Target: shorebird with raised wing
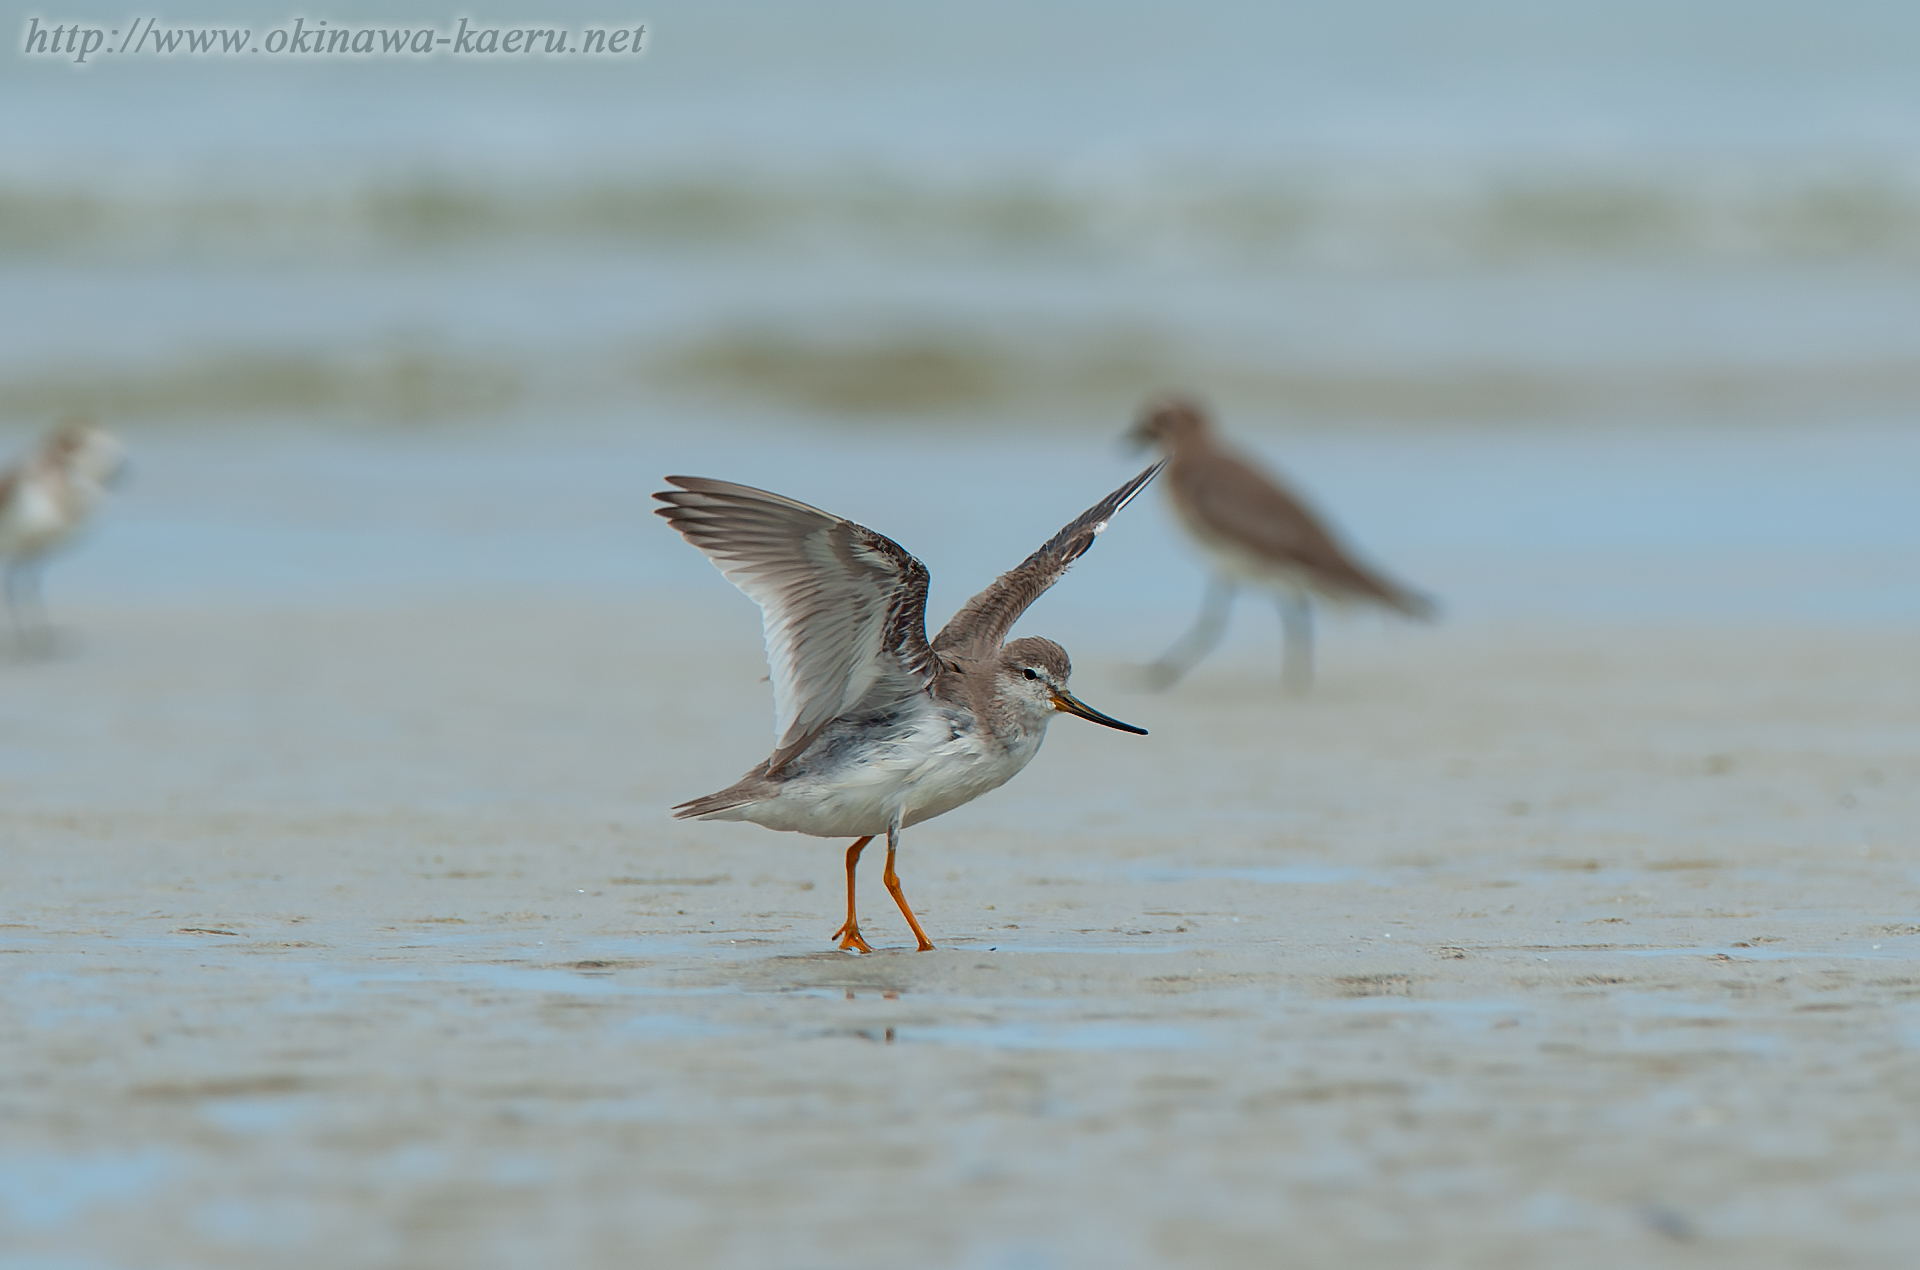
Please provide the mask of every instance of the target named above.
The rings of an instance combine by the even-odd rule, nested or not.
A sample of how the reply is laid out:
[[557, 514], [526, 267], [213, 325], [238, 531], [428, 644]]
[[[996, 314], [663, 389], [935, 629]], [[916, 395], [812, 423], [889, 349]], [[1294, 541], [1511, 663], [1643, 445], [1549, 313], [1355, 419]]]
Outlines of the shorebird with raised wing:
[[1146, 670], [1149, 683], [1161, 689], [1173, 685], [1217, 645], [1225, 630], [1234, 596], [1242, 585], [1255, 585], [1275, 595], [1283, 627], [1282, 684], [1289, 692], [1303, 692], [1311, 684], [1313, 655], [1311, 599], [1379, 607], [1419, 620], [1431, 620], [1436, 614], [1435, 602], [1358, 561], [1321, 517], [1274, 476], [1220, 440], [1203, 408], [1189, 399], [1170, 397], [1149, 404], [1128, 439], [1164, 454], [1167, 468], [1164, 486], [1179, 521], [1214, 566], [1196, 625]]
[[0, 472], [0, 562], [4, 562], [3, 588], [12, 620], [23, 641], [29, 636], [26, 615], [30, 598], [41, 637], [50, 635], [39, 593], [39, 575], [49, 557], [78, 533], [124, 467], [124, 450], [117, 440], [82, 417], [69, 417], [44, 436], [35, 450]]
[[770, 757], [725, 790], [676, 806], [675, 818], [739, 820], [815, 836], [856, 838], [846, 852], [847, 918], [835, 935], [842, 950], [873, 951], [858, 927], [854, 881], [859, 856], [874, 836], [887, 836], [884, 882], [924, 951], [934, 948], [900, 889], [895, 857], [902, 829], [952, 810], [1007, 782], [1035, 757], [1052, 716], [1062, 711], [1127, 733], [1146, 733], [1088, 707], [1069, 691], [1070, 661], [1061, 645], [1035, 636], [1004, 642], [1013, 623], [1054, 583], [1161, 468], [1157, 463], [1081, 515], [1032, 555], [970, 600], [931, 641], [925, 631], [928, 570], [897, 543], [861, 525], [780, 495], [719, 480], [671, 476], [656, 511], [761, 607], [775, 701], [776, 745]]

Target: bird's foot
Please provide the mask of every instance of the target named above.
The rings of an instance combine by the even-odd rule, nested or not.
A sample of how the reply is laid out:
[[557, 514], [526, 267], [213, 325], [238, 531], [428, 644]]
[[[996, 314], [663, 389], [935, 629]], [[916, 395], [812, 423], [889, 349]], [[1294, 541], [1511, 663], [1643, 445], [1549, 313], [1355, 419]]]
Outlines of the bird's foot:
[[838, 947], [842, 950], [856, 950], [863, 953], [873, 953], [873, 949], [864, 939], [855, 923], [849, 922], [834, 932], [830, 939], [839, 939]]

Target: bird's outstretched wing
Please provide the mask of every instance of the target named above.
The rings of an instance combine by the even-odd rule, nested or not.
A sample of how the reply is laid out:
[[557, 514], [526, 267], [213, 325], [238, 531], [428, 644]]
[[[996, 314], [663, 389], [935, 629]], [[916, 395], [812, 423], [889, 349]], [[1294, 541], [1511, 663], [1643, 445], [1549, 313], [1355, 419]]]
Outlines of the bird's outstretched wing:
[[1086, 552], [1114, 515], [1128, 504], [1164, 466], [1164, 461], [1151, 466], [1069, 524], [1021, 564], [1006, 573], [964, 605], [932, 641], [932, 650], [974, 660], [996, 656], [1009, 630], [1029, 606], [1064, 574], [1069, 566]]
[[924, 566], [892, 540], [852, 522], [778, 494], [719, 480], [670, 475], [666, 480], [676, 488], [652, 496], [666, 505], [655, 510], [761, 607], [775, 702], [776, 747], [768, 763], [773, 773], [806, 747], [820, 729], [890, 682], [902, 695], [927, 689], [932, 673], [924, 616], [929, 576]]

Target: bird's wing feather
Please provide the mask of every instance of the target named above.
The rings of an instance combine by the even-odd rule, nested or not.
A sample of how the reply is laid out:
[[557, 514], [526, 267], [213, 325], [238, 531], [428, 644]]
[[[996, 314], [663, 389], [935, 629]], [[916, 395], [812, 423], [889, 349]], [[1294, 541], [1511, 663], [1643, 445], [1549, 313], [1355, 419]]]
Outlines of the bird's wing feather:
[[1216, 454], [1175, 475], [1188, 510], [1205, 528], [1271, 558], [1298, 563], [1310, 569], [1336, 568], [1345, 556], [1325, 526], [1304, 504], [1270, 477], [1234, 455]]
[[1066, 572], [1069, 566], [1086, 552], [1116, 513], [1127, 505], [1163, 467], [1165, 462], [1154, 464], [1070, 523], [1020, 565], [1007, 572], [963, 606], [932, 641], [935, 652], [950, 652], [960, 657], [977, 660], [995, 656], [1012, 626], [1028, 607]]
[[774, 773], [807, 745], [823, 726], [855, 707], [878, 687], [891, 686], [903, 694], [927, 689], [933, 672], [923, 619], [929, 578], [925, 566], [893, 541], [853, 522], [777, 494], [724, 481], [674, 476], [666, 479], [678, 488], [653, 495], [666, 505], [655, 510], [761, 607], [775, 702], [777, 744], [768, 766]]
[[1425, 615], [1432, 602], [1386, 578], [1354, 559], [1317, 515], [1270, 476], [1232, 454], [1215, 454], [1170, 478], [1178, 482], [1177, 492], [1189, 513], [1208, 534], [1236, 542], [1257, 555], [1278, 563], [1297, 567], [1332, 592], [1368, 597], [1414, 616]]

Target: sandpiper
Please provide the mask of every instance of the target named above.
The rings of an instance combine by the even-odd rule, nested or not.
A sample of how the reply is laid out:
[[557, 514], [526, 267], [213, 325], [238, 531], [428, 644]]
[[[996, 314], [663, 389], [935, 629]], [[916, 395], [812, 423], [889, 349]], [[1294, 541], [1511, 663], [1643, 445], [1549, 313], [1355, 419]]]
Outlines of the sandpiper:
[[1336, 603], [1371, 604], [1423, 621], [1435, 617], [1434, 601], [1357, 561], [1323, 520], [1275, 477], [1219, 440], [1203, 408], [1191, 400], [1171, 396], [1149, 404], [1128, 438], [1167, 456], [1166, 490], [1180, 522], [1206, 553], [1213, 566], [1201, 612], [1193, 629], [1146, 669], [1149, 683], [1161, 689], [1174, 684], [1216, 646], [1226, 627], [1232, 602], [1241, 584], [1254, 585], [1274, 593], [1283, 626], [1282, 684], [1289, 692], [1303, 692], [1312, 680], [1312, 596]]
[[770, 757], [725, 790], [674, 807], [675, 818], [746, 820], [777, 830], [856, 839], [846, 851], [847, 918], [835, 935], [842, 950], [873, 951], [858, 929], [854, 883], [860, 853], [875, 836], [886, 835], [885, 884], [924, 951], [934, 948], [903, 895], [894, 861], [902, 829], [952, 810], [1007, 782], [1036, 755], [1053, 714], [1063, 711], [1128, 733], [1146, 733], [1086, 706], [1069, 691], [1070, 661], [1060, 644], [1033, 636], [1002, 643], [1018, 617], [1053, 584], [1164, 465], [1156, 463], [1076, 519], [1037, 551], [969, 601], [930, 642], [924, 624], [929, 575], [922, 563], [890, 539], [851, 521], [771, 492], [718, 480], [672, 476], [656, 511], [761, 607], [775, 701], [777, 743]]
[[118, 441], [83, 417], [68, 417], [46, 435], [34, 451], [0, 472], [0, 561], [4, 561], [4, 589], [10, 614], [20, 637], [27, 639], [26, 613], [30, 600], [42, 638], [50, 634], [39, 592], [39, 574], [50, 555], [70, 541], [88, 519], [124, 465], [124, 450]]

